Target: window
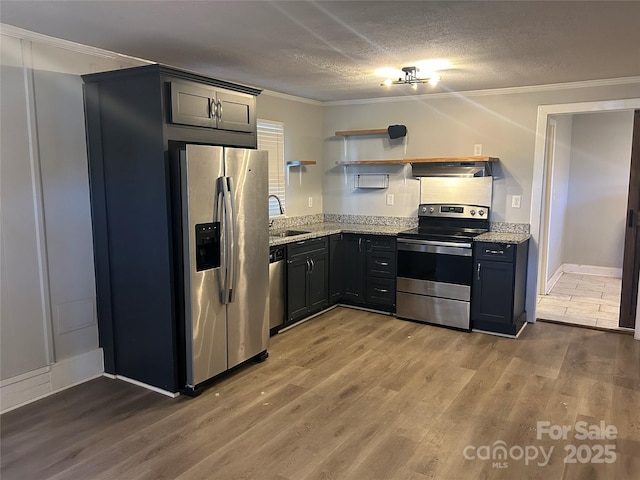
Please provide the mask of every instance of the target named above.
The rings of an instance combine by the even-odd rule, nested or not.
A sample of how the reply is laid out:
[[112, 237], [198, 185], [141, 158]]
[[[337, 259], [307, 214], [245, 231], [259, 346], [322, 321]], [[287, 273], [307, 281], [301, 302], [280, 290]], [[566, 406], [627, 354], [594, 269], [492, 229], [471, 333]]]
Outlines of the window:
[[[279, 122], [258, 119], [257, 124], [257, 145], [259, 150], [264, 150], [268, 152], [269, 164], [268, 168], [269, 172], [269, 195], [275, 195], [279, 198], [282, 205], [283, 212], [285, 208], [285, 176], [284, 153], [284, 124]], [[269, 216], [280, 215], [280, 208], [276, 199], [270, 196], [269, 201]]]

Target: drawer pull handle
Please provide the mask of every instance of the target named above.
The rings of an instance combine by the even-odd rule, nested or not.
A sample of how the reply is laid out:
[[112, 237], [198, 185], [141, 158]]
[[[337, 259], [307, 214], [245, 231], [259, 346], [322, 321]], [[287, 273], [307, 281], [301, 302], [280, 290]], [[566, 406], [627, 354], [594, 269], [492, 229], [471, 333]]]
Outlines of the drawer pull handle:
[[502, 250], [492, 250], [486, 249], [485, 252], [485, 254], [498, 254], [503, 255], [504, 253], [504, 251]]
[[374, 290], [378, 292], [384, 293], [388, 293], [388, 290], [386, 289], [382, 289], [374, 287]]
[[389, 264], [390, 263], [386, 262], [375, 261], [376, 264], [383, 266], [388, 266]]
[[478, 263], [477, 266], [477, 280], [480, 281], [480, 275], [481, 267], [481, 263]]

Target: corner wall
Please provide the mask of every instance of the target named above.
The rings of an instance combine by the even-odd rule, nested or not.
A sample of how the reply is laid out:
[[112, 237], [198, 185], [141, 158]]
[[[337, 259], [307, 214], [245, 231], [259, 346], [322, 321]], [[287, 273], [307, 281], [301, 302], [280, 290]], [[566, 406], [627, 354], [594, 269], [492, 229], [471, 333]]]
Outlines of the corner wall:
[[16, 30], [2, 26], [2, 50], [0, 71], [2, 91], [1, 114], [1, 203], [0, 220], [2, 257], [0, 264], [2, 305], [0, 319], [0, 408], [2, 412], [103, 374], [103, 357], [98, 342], [87, 158], [84, 129], [84, 112], [81, 74], [136, 65], [140, 62], [87, 54], [31, 40]]
[[556, 131], [553, 165], [551, 179], [551, 185], [548, 184], [550, 201], [548, 225], [548, 241], [546, 281], [548, 282], [562, 266], [565, 240], [565, 221], [567, 206], [567, 199], [569, 184], [569, 176], [571, 155], [572, 129], [573, 115], [561, 115], [554, 117], [556, 124]]
[[[316, 165], [293, 167], [289, 169], [289, 182], [286, 188], [286, 199], [285, 216], [292, 217], [323, 213], [322, 151], [323, 147], [322, 134], [323, 108], [319, 102], [308, 101], [270, 92], [263, 92], [257, 99], [257, 106], [258, 118], [268, 120], [278, 121], [284, 123], [284, 156], [285, 162], [295, 160], [316, 160]], [[308, 206], [308, 197], [312, 197], [312, 207]]]

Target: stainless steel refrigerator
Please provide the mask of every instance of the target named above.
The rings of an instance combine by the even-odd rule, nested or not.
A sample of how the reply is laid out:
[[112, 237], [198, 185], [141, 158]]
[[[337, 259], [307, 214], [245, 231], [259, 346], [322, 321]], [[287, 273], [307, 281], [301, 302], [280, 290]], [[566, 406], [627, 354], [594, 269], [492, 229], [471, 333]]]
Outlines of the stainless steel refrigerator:
[[187, 145], [180, 153], [181, 207], [182, 212], [184, 307], [186, 354], [186, 390], [195, 392], [203, 382], [251, 358], [266, 359], [269, 334], [268, 217], [268, 166], [267, 153], [262, 151], [202, 145]]

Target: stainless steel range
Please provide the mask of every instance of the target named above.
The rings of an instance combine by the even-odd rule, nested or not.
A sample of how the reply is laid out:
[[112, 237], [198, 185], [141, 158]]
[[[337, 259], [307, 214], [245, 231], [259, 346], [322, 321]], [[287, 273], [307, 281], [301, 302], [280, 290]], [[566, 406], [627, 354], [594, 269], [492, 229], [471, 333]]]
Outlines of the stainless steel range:
[[399, 233], [397, 239], [397, 317], [470, 330], [470, 302], [473, 271], [472, 248], [473, 238], [489, 230], [489, 207], [473, 205], [447, 204], [420, 204], [419, 209], [419, 227]]

